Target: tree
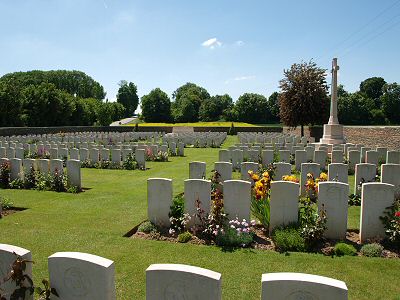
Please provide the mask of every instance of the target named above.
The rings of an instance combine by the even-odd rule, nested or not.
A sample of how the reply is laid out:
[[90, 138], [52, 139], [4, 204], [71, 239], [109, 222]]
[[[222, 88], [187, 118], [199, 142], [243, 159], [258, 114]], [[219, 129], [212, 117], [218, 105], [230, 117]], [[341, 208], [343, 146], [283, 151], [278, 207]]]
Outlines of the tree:
[[124, 117], [125, 109], [123, 105], [119, 103], [115, 102], [104, 102], [99, 106], [97, 114], [97, 118], [99, 125], [104, 126], [109, 126], [112, 122], [120, 119]]
[[1, 80], [0, 83], [0, 126], [3, 127], [24, 126], [26, 115], [24, 118], [23, 109], [23, 102], [21, 96], [21, 91], [20, 87], [11, 80], [7, 79], [8, 80]]
[[119, 83], [120, 86], [118, 90], [117, 97], [117, 102], [121, 104], [125, 107], [125, 117], [131, 117], [134, 113], [138, 106], [139, 102], [139, 98], [137, 94], [137, 88], [135, 84], [131, 82], [128, 83], [127, 81], [123, 80]]
[[269, 119], [270, 121], [275, 123], [280, 121], [279, 112], [279, 93], [277, 92], [273, 92], [268, 99], [268, 106], [270, 114], [270, 118]]
[[202, 103], [200, 107], [199, 113], [199, 117], [201, 121], [217, 121], [225, 117], [223, 113], [232, 108], [233, 104], [232, 98], [227, 94], [223, 95], [219, 95], [213, 96], [208, 99], [205, 99]]
[[167, 94], [160, 89], [161, 88], [156, 88], [146, 95], [141, 98], [142, 116], [145, 122], [169, 122], [171, 118], [171, 102]]
[[296, 127], [301, 124], [301, 135], [304, 136], [304, 125], [324, 124], [328, 120], [329, 110], [329, 100], [327, 95], [328, 87], [326, 81], [325, 74], [326, 70], [318, 67], [313, 61], [307, 62], [303, 62], [299, 64], [293, 64], [290, 69], [284, 71], [285, 78], [280, 81], [280, 86], [281, 92], [279, 96], [280, 116], [285, 125], [292, 127]]
[[198, 113], [196, 105], [196, 100], [192, 99], [197, 96], [190, 94], [184, 97], [180, 100], [180, 104], [179, 107], [175, 108], [173, 111], [173, 117], [175, 122], [197, 122], [198, 120]]
[[393, 83], [391, 84], [386, 84], [383, 88], [383, 94], [380, 99], [380, 100], [382, 104], [382, 109], [385, 115], [391, 124], [400, 124], [400, 87], [397, 83]]
[[[187, 83], [179, 88], [173, 93], [173, 99], [175, 100], [172, 104], [172, 112], [175, 122], [197, 122], [199, 119], [199, 111], [201, 105], [205, 100], [211, 98], [207, 90], [193, 83]], [[189, 100], [192, 104], [188, 104]]]
[[371, 110], [374, 108], [374, 104], [373, 100], [367, 97], [362, 92], [358, 92], [349, 94], [342, 96], [338, 98], [338, 116], [340, 124], [353, 125], [360, 125], [371, 124], [372, 118]]
[[365, 80], [360, 83], [360, 92], [362, 93], [367, 97], [375, 101], [375, 108], [379, 109], [381, 104], [380, 101], [380, 97], [383, 93], [383, 87], [386, 83], [386, 81], [381, 77], [372, 77]]
[[30, 85], [23, 89], [22, 94], [24, 109], [27, 113], [27, 126], [58, 126], [69, 125], [72, 114], [75, 108], [74, 98], [69, 94], [56, 88], [54, 84], [44, 82], [36, 86], [34, 85]]
[[268, 112], [268, 100], [263, 95], [252, 93], [245, 93], [238, 98], [235, 105], [235, 109], [237, 116], [238, 121], [252, 123], [261, 124], [267, 122]]

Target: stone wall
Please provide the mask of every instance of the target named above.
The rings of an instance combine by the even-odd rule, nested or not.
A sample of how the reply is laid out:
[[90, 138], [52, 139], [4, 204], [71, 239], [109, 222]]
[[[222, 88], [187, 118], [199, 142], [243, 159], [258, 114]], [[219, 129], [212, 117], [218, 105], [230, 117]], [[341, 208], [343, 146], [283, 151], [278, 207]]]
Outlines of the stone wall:
[[[344, 134], [347, 140], [347, 142], [357, 144], [362, 144], [365, 146], [373, 148], [378, 147], [386, 147], [391, 150], [396, 150], [400, 149], [400, 126], [344, 126]], [[293, 130], [285, 126], [283, 132], [288, 133], [292, 133], [300, 135], [300, 126]], [[304, 131], [306, 136], [310, 136], [310, 132], [307, 126]]]

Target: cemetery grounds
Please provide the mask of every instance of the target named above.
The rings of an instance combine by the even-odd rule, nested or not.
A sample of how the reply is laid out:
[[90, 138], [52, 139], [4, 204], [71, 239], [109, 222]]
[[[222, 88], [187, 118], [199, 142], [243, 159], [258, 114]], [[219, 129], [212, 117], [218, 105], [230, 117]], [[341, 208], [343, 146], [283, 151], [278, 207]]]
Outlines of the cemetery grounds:
[[[146, 286], [145, 281], [145, 271], [149, 265], [157, 263], [175, 263], [191, 265], [209, 269], [222, 274], [223, 299], [260, 299], [261, 287], [261, 274], [275, 272], [299, 272], [325, 276], [344, 281], [349, 289], [349, 299], [400, 299], [400, 259], [373, 258], [344, 256], [340, 257], [330, 257], [319, 254], [297, 253], [281, 254], [277, 252], [251, 249], [241, 249], [231, 252], [225, 252], [214, 246], [175, 243], [122, 237], [133, 227], [147, 219], [147, 179], [153, 177], [173, 179], [174, 195], [182, 191], [184, 180], [189, 178], [189, 161], [203, 161], [207, 163], [207, 177], [209, 177], [214, 164], [218, 159], [219, 148], [185, 148], [185, 157], [170, 157], [167, 163], [147, 162], [148, 171], [130, 170], [82, 169], [82, 184], [85, 191], [78, 194], [48, 192], [32, 190], [0, 190], [0, 195], [8, 198], [17, 207], [28, 208], [5, 217], [0, 221], [1, 243], [16, 245], [30, 250], [34, 256], [33, 277], [35, 283], [40, 283], [42, 278], [48, 278], [47, 269], [47, 259], [51, 254], [61, 251], [76, 251], [94, 254], [113, 260], [115, 264], [117, 299], [144, 299]], [[349, 207], [348, 229], [359, 229], [360, 207]], [[229, 136], [221, 148], [226, 148], [238, 142], [237, 136]], [[350, 191], [354, 190], [354, 176], [349, 176]]]

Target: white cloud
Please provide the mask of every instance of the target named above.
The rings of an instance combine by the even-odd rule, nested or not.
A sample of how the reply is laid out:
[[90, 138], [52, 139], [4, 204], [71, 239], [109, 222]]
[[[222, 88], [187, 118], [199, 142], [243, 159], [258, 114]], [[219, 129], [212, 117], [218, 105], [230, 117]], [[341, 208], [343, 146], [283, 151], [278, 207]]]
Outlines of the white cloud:
[[239, 40], [235, 42], [235, 45], [239, 47], [243, 46], [244, 44], [245, 43], [241, 40]]
[[249, 75], [251, 76], [243, 76], [235, 77], [234, 80], [237, 81], [250, 80], [255, 78], [257, 76], [253, 75]]
[[201, 44], [202, 46], [207, 48], [214, 49], [214, 48], [222, 46], [222, 42], [221, 42], [216, 38], [213, 38], [209, 39], [205, 41]]
[[251, 80], [256, 78], [256, 76], [254, 75], [250, 75], [248, 76], [238, 76], [234, 78], [228, 79], [224, 81], [225, 84], [229, 84], [233, 81], [238, 81]]

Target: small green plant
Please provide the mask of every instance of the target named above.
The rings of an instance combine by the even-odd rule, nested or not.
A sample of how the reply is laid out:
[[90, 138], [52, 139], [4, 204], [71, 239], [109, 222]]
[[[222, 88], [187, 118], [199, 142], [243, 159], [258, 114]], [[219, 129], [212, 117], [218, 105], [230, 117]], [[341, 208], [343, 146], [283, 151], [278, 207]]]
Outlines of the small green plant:
[[122, 168], [126, 170], [134, 170], [138, 168], [138, 164], [133, 154], [128, 154], [125, 160], [123, 161]]
[[7, 198], [5, 197], [1, 197], [0, 195], [0, 212], [2, 209], [5, 210], [9, 209], [13, 207], [13, 202]]
[[180, 233], [178, 236], [178, 242], [182, 243], [186, 243], [192, 239], [192, 234], [190, 232], [186, 231], [187, 232]]
[[17, 178], [13, 180], [9, 183], [9, 187], [12, 189], [23, 189], [24, 187], [24, 182], [21, 178]]
[[385, 214], [384, 216], [380, 218], [384, 226], [387, 239], [396, 246], [400, 246], [400, 200], [398, 197], [394, 202], [392, 206], [386, 208]]
[[8, 188], [10, 181], [10, 173], [11, 169], [10, 167], [10, 163], [6, 162], [0, 165], [0, 188]]
[[254, 237], [252, 233], [248, 232], [238, 231], [237, 228], [233, 228], [229, 226], [224, 229], [225, 230], [220, 230], [217, 235], [216, 238], [216, 244], [221, 247], [226, 248], [233, 248], [246, 247], [252, 243]]
[[230, 127], [228, 131], [228, 135], [235, 135], [235, 130], [234, 123], [232, 122]]
[[363, 256], [372, 257], [379, 257], [382, 255], [382, 251], [384, 250], [383, 246], [377, 243], [373, 243], [369, 244], [363, 245], [360, 251]]
[[316, 206], [309, 198], [302, 198], [300, 202], [299, 213], [299, 221], [300, 233], [304, 239], [308, 248], [312, 248], [317, 242], [323, 240], [323, 235], [326, 229], [327, 216], [325, 211], [322, 206], [322, 209], [319, 213]]
[[157, 228], [156, 227], [153, 223], [149, 221], [144, 221], [146, 222], [141, 223], [138, 228], [138, 232], [141, 232], [149, 234], [149, 233], [153, 232], [157, 232]]
[[58, 192], [65, 192], [67, 189], [67, 177], [63, 173], [56, 169], [54, 173], [51, 178], [52, 179], [51, 184], [51, 190]]
[[278, 251], [281, 252], [286, 252], [291, 251], [298, 252], [302, 252], [306, 250], [305, 240], [300, 233], [298, 228], [296, 224], [292, 224], [287, 226], [275, 228], [273, 232], [272, 238]]
[[24, 188], [27, 189], [33, 189], [36, 187], [37, 177], [37, 173], [34, 168], [35, 167], [31, 166], [28, 171], [28, 172], [24, 174]]
[[355, 256], [357, 253], [357, 251], [353, 245], [347, 244], [342, 242], [338, 242], [334, 247], [334, 251], [335, 255], [340, 256]]
[[11, 270], [7, 274], [3, 280], [4, 283], [10, 281], [14, 283], [16, 287], [13, 292], [9, 295], [9, 299], [12, 300], [26, 299], [27, 295], [33, 295], [34, 291], [34, 287], [33, 282], [29, 275], [25, 274], [26, 268], [28, 263], [32, 263], [32, 261], [26, 260], [18, 256], [14, 253], [16, 257], [15, 261], [11, 264]]
[[42, 280], [43, 288], [39, 287], [36, 287], [35, 290], [36, 292], [39, 296], [38, 300], [49, 300], [53, 299], [50, 297], [53, 295], [57, 297], [59, 297], [59, 296], [55, 288], [51, 288], [50, 283], [48, 280], [44, 279]]
[[184, 213], [184, 202], [183, 193], [182, 193], [180, 194], [179, 194], [174, 197], [172, 205], [170, 207], [169, 217], [171, 225], [169, 231], [170, 234], [173, 234], [177, 232], [179, 233], [184, 231], [185, 229], [186, 224], [187, 224], [191, 217], [187, 214]]
[[348, 205], [351, 206], [360, 206], [361, 204], [361, 196], [357, 194], [351, 194], [350, 196], [349, 194]]

